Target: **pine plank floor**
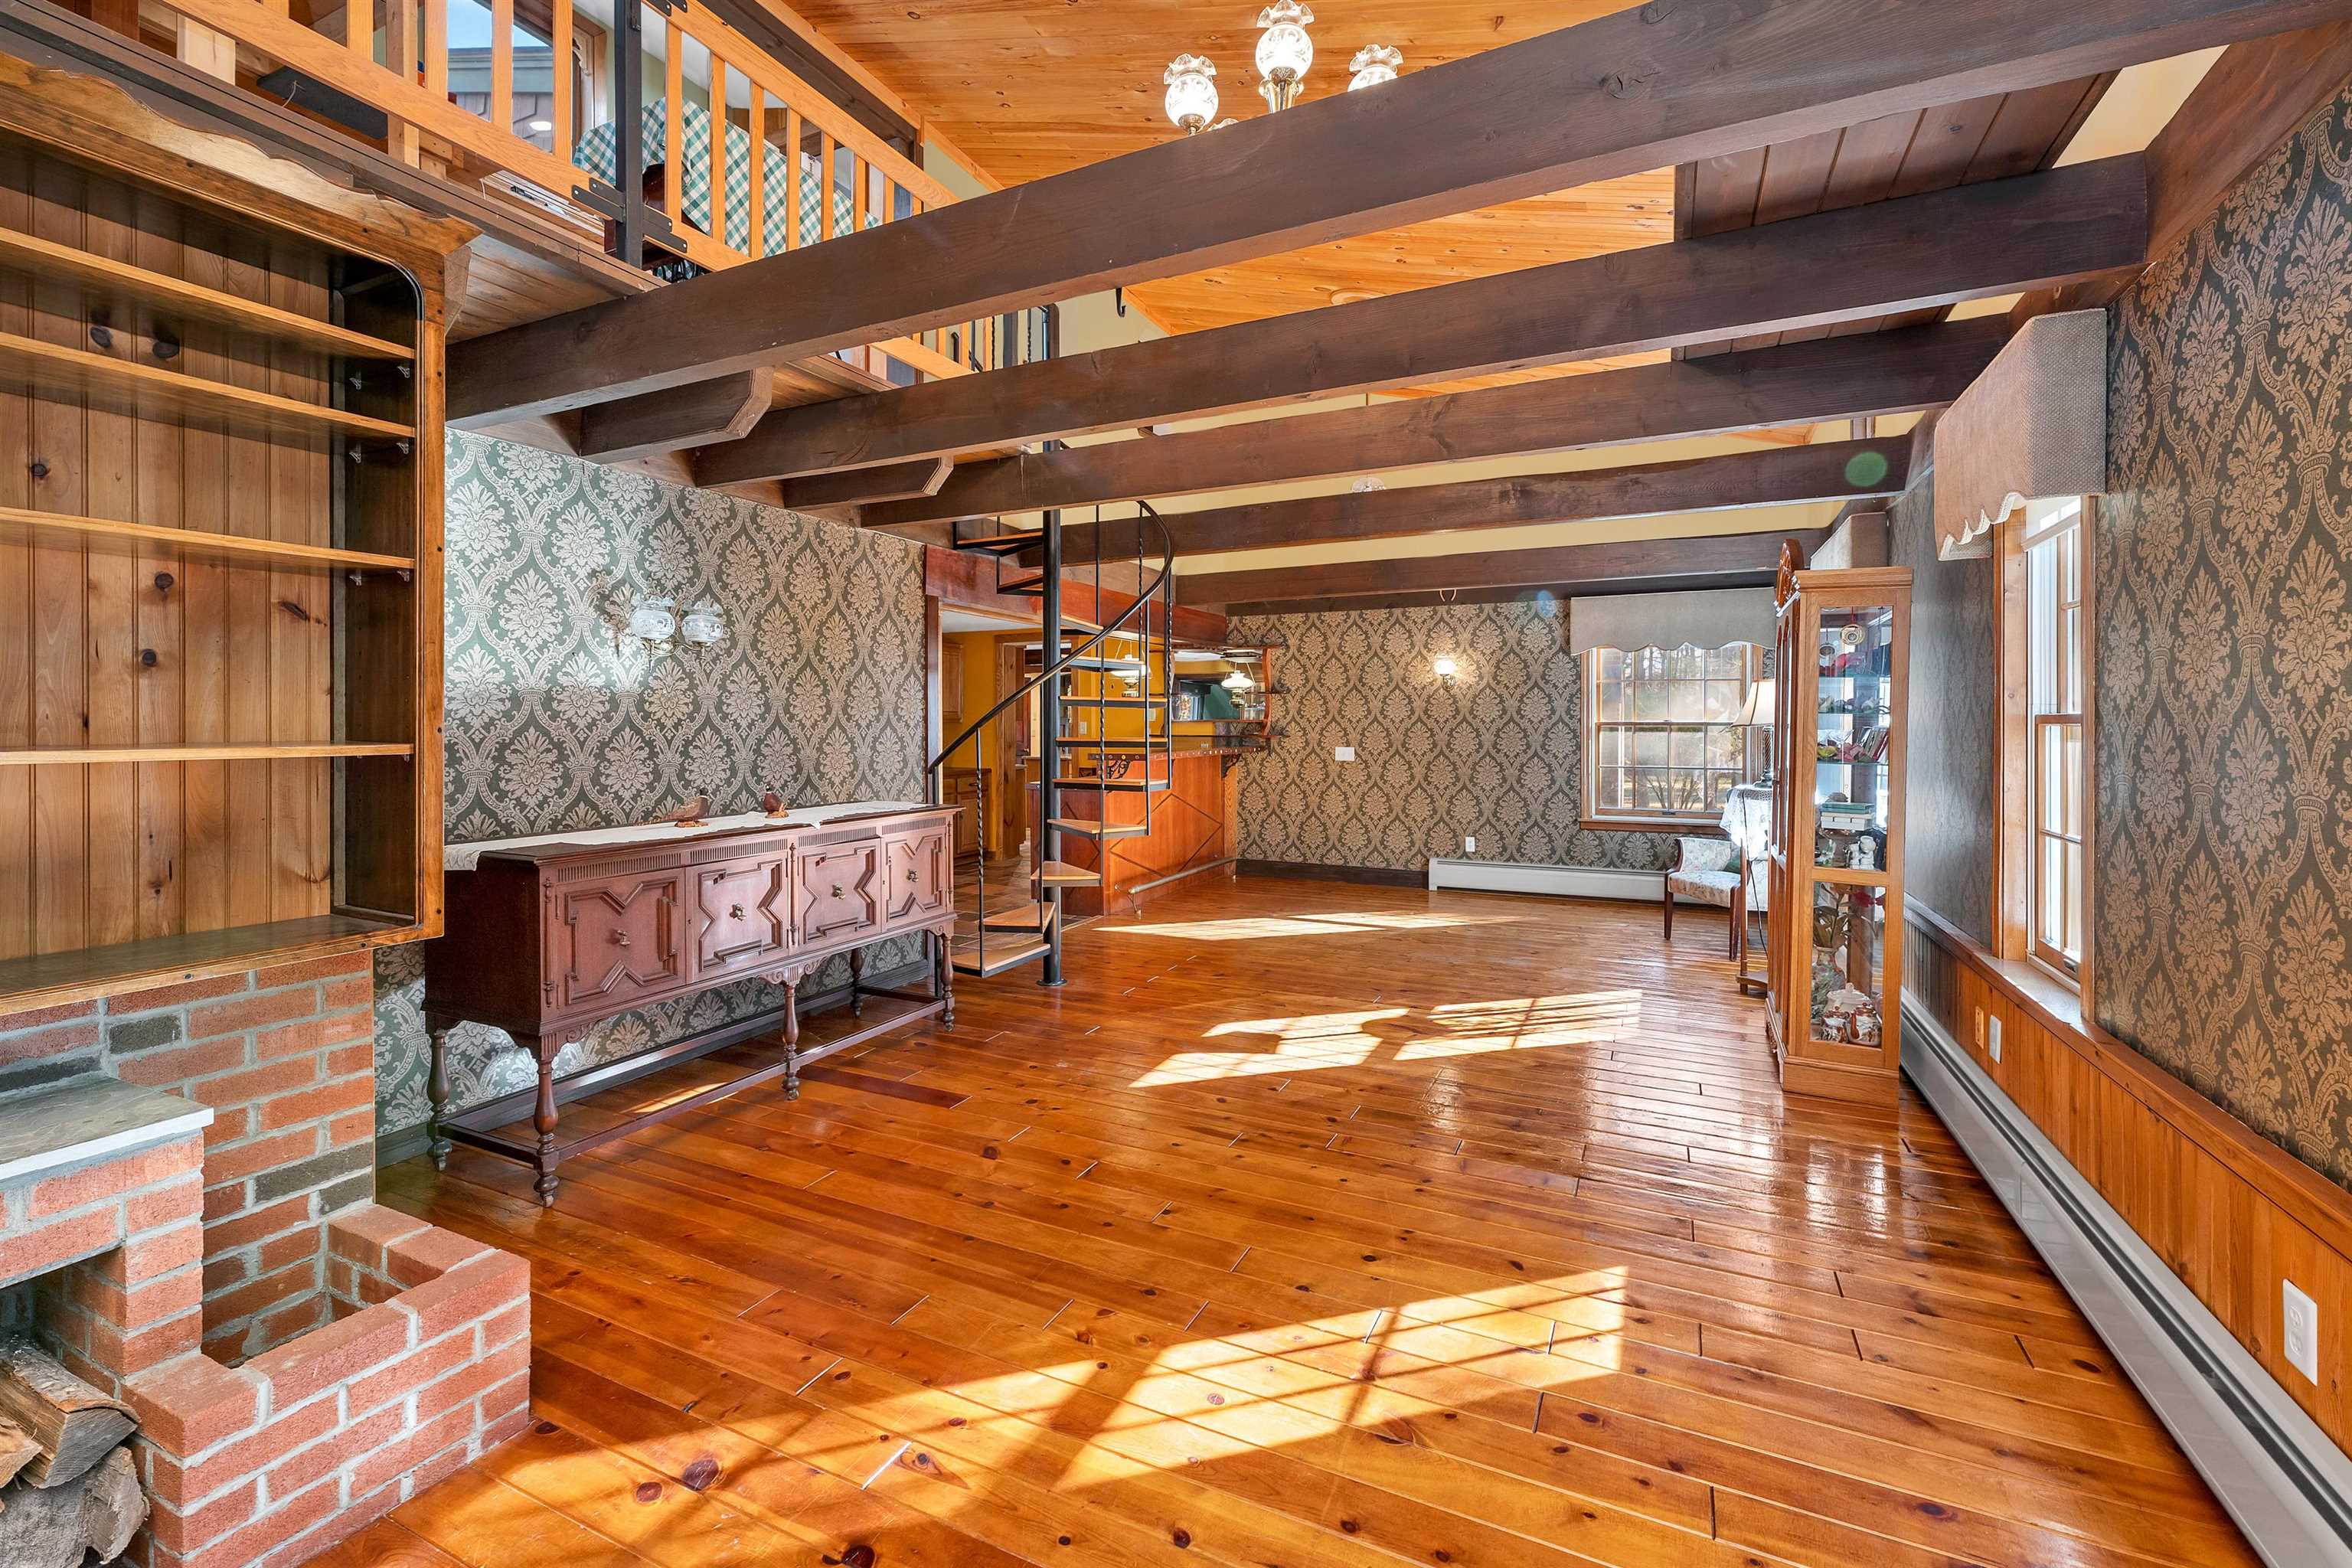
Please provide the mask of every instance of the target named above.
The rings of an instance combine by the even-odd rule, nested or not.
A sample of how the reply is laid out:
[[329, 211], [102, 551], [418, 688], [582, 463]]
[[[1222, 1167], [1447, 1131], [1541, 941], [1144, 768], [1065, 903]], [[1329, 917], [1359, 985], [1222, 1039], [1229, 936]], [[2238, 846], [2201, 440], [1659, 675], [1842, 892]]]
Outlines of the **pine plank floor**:
[[[1686, 1568], [2252, 1564], [2252, 1553], [1937, 1119], [1912, 1095], [1891, 1111], [1781, 1098], [1762, 1038], [1760, 1005], [1735, 994], [1718, 920], [1690, 913], [1665, 950], [1654, 909], [1266, 879], [1177, 889], [1145, 912], [1072, 931], [1066, 989], [1040, 990], [1033, 969], [961, 986], [955, 1028], [920, 1027], [812, 1068], [797, 1102], [759, 1089], [629, 1136], [567, 1164], [555, 1208], [541, 1211], [520, 1166], [459, 1150], [445, 1174], [415, 1161], [382, 1173], [381, 1200], [528, 1258], [532, 1268], [535, 1427], [341, 1548], [331, 1563], [513, 1564], [1243, 1565]], [[566, 1110], [591, 1120], [692, 1081], [689, 1067]]]

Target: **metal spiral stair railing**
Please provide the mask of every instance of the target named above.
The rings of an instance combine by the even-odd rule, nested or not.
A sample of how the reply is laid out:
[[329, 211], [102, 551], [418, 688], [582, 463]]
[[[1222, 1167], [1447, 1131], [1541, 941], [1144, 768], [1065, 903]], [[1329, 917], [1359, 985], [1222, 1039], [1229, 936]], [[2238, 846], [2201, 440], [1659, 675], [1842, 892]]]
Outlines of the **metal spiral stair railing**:
[[[1049, 623], [1042, 668], [946, 742], [926, 769], [930, 801], [942, 800], [944, 770], [950, 759], [989, 728], [1036, 690], [1086, 670], [1097, 675], [1094, 695], [1063, 699], [1054, 686], [1054, 732], [1037, 737], [1042, 797], [1032, 848], [1028, 902], [991, 910], [987, 901], [988, 770], [979, 770], [980, 851], [974, 861], [974, 931], [969, 948], [960, 940], [950, 959], [958, 973], [984, 977], [1058, 952], [1065, 887], [1100, 884], [1108, 869], [1113, 839], [1149, 835], [1156, 795], [1165, 788], [1173, 770], [1173, 541], [1156, 509], [1139, 501], [1133, 561], [1139, 590], [1128, 608], [1066, 650], [1058, 646], [1070, 636]], [[1061, 523], [1050, 516], [1045, 531], [959, 541], [959, 547], [995, 555], [1001, 593], [1042, 593], [1044, 575], [1007, 584], [1003, 570], [1006, 557], [1037, 546]], [[1107, 819], [1108, 793], [1140, 791], [1142, 823], [1113, 824]], [[1092, 819], [1059, 816], [1055, 802], [1065, 789], [1096, 791], [1098, 815]], [[1094, 868], [1068, 866], [1058, 858], [1065, 832], [1095, 840]], [[1110, 737], [1108, 713], [1132, 708], [1144, 716], [1140, 743]], [[1072, 710], [1093, 708], [1096, 720], [1091, 736], [1066, 735], [1058, 720]], [[1097, 607], [1102, 602], [1105, 532], [1097, 506], [1092, 561]], [[1092, 747], [1096, 772], [1090, 779], [1066, 775], [1066, 757]], [[1111, 672], [1130, 668], [1139, 673], [1136, 695], [1110, 694]], [[1147, 530], [1157, 532], [1160, 547], [1157, 574], [1145, 583]], [[1102, 649], [1122, 637], [1137, 644], [1134, 659], [1113, 659]], [[1156, 605], [1159, 689], [1153, 696], [1150, 669]], [[961, 908], [962, 869], [959, 860], [952, 881]], [[1057, 981], [1057, 964], [1048, 962], [1046, 984]], [[992, 930], [1009, 937], [991, 951]], [[1139, 759], [1141, 776], [1129, 780], [1129, 771]]]

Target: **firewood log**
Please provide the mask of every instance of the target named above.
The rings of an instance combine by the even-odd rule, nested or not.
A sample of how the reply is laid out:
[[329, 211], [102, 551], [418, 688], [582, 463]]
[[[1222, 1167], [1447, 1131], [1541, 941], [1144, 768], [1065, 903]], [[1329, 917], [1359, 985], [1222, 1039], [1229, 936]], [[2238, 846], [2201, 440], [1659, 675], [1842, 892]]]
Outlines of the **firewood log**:
[[28, 1433], [39, 1446], [40, 1455], [23, 1467], [18, 1479], [37, 1489], [53, 1488], [76, 1479], [136, 1428], [136, 1418], [129, 1406], [85, 1383], [26, 1340], [0, 1342], [0, 1416]]
[[41, 1446], [32, 1436], [12, 1421], [0, 1416], [0, 1488], [4, 1488], [21, 1470], [42, 1453]]
[[147, 1517], [149, 1503], [138, 1481], [135, 1463], [128, 1445], [117, 1445], [75, 1480], [49, 1487], [35, 1487], [22, 1478], [0, 1489], [0, 1563], [10, 1568], [81, 1568], [91, 1552], [102, 1564], [119, 1558]]

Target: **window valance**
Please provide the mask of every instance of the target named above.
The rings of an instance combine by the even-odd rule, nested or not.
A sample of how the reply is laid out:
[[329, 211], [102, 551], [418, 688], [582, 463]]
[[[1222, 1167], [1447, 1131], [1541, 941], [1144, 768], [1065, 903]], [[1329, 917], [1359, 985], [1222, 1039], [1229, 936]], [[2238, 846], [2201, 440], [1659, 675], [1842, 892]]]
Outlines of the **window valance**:
[[1633, 649], [1647, 647], [1674, 647], [1689, 645], [1710, 649], [1740, 641], [1769, 647], [1775, 637], [1775, 610], [1771, 590], [1756, 587], [1570, 598], [1569, 626], [1570, 651], [1580, 655], [1595, 647]]
[[1935, 523], [1939, 558], [1948, 560], [1990, 554], [1991, 527], [2030, 500], [2101, 493], [2105, 488], [2105, 402], [2106, 317], [2100, 310], [2039, 316], [2028, 322], [1953, 405], [1935, 428]]

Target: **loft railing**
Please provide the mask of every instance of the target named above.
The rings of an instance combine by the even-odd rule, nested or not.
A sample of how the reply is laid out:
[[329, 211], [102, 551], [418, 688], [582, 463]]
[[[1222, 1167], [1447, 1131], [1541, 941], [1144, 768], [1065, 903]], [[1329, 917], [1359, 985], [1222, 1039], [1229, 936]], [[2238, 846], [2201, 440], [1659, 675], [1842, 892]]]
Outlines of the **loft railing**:
[[[642, 264], [639, 238], [696, 269], [717, 269], [912, 216], [957, 199], [948, 187], [703, 5], [612, 3], [593, 12], [564, 0], [167, 0], [184, 59], [308, 109], [347, 133], [450, 180], [488, 182], [588, 229], [619, 227], [615, 254]], [[1017, 314], [986, 317], [842, 353], [842, 357], [889, 380], [961, 375], [1038, 358], [1036, 323]]]

